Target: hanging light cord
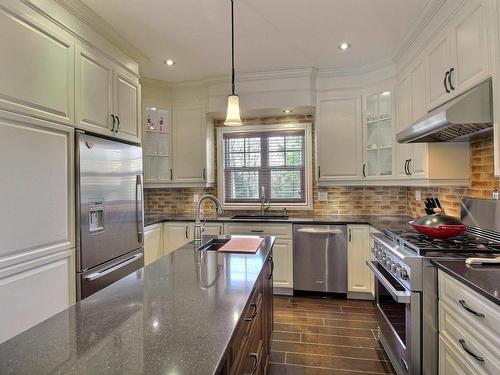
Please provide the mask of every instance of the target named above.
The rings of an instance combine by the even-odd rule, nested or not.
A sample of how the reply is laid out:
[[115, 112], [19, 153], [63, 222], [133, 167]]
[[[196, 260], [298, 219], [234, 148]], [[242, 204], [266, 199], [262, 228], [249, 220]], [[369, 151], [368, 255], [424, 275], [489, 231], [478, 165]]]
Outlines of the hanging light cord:
[[231, 57], [232, 69], [232, 95], [235, 95], [235, 77], [234, 56], [234, 9], [233, 11], [234, 4], [233, 0], [231, 0], [231, 43], [232, 47], [231, 49], [232, 53]]

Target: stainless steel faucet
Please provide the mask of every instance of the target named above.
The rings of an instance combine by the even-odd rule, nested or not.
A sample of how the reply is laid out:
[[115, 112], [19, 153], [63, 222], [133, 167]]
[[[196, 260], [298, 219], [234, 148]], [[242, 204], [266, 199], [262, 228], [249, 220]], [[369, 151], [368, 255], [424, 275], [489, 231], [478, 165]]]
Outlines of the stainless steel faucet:
[[201, 242], [202, 238], [202, 234], [204, 230], [204, 224], [202, 224], [200, 218], [201, 204], [203, 200], [208, 199], [212, 200], [216, 205], [218, 214], [222, 214], [223, 212], [222, 204], [220, 202], [215, 196], [207, 194], [202, 196], [198, 201], [196, 205], [195, 217], [194, 236], [194, 242]]
[[266, 203], [265, 196], [265, 187], [263, 186], [261, 186], [261, 215], [263, 215], [269, 210], [271, 205], [269, 199]]

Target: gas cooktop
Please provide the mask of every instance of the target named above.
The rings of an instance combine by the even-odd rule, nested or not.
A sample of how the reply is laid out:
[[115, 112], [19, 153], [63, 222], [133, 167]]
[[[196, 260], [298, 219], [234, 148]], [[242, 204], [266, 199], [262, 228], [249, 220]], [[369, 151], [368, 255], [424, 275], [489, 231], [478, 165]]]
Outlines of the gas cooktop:
[[416, 231], [399, 231], [385, 230], [384, 233], [390, 239], [401, 246], [419, 255], [427, 257], [459, 257], [459, 258], [480, 256], [484, 257], [489, 255], [493, 256], [500, 253], [500, 242], [492, 241], [479, 237], [467, 232], [459, 236], [444, 240], [434, 240]]

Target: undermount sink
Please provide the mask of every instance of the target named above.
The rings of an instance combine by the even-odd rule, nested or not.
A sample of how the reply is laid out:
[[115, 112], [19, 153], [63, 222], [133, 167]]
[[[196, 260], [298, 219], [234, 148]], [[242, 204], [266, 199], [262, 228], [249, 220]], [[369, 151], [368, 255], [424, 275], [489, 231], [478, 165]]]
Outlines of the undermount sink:
[[280, 215], [235, 215], [230, 218], [230, 219], [235, 220], [288, 220], [290, 216]]
[[223, 245], [227, 243], [230, 239], [224, 238], [222, 239], [213, 239], [204, 244], [198, 248], [197, 249], [197, 250], [204, 251], [216, 251], [220, 249]]

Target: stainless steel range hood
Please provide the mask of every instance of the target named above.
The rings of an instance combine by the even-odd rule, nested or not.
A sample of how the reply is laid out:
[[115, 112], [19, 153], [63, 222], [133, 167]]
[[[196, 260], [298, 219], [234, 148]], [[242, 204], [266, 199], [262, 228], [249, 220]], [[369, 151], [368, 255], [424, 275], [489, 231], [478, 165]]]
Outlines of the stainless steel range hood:
[[462, 142], [487, 136], [493, 130], [492, 85], [491, 78], [474, 87], [430, 112], [426, 116], [410, 127], [398, 133], [396, 137], [399, 143], [419, 143], [442, 142]]

